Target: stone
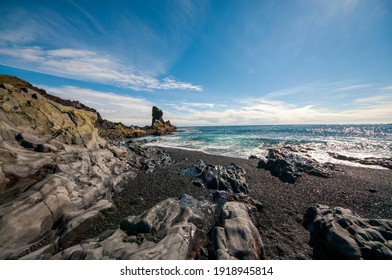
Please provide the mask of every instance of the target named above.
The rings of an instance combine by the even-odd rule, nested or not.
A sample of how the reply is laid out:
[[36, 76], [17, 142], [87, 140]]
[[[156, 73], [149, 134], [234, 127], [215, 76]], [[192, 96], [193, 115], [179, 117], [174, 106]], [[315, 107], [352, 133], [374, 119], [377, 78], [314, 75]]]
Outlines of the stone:
[[302, 176], [301, 173], [306, 173], [310, 175], [315, 176], [326, 178], [331, 177], [331, 170], [334, 170], [334, 166], [330, 163], [326, 164], [321, 164], [314, 160], [307, 158], [305, 158], [295, 154], [293, 154], [291, 150], [283, 149], [278, 150], [274, 149], [270, 149], [266, 158], [258, 162], [258, 167], [266, 170], [270, 170], [272, 175], [279, 177], [281, 181], [294, 184], [298, 179]]
[[207, 165], [201, 160], [194, 165], [192, 169], [188, 170], [188, 174], [196, 173], [195, 179], [192, 183], [197, 186], [202, 186], [214, 190], [223, 190], [228, 191], [234, 193], [248, 193], [248, 186], [246, 180], [246, 174], [245, 170], [236, 164], [232, 164], [224, 166], [215, 165], [211, 164]]
[[220, 223], [221, 226], [215, 227], [212, 233], [213, 244], [217, 259], [235, 259], [252, 260], [265, 259], [264, 246], [259, 233], [257, 229], [252, 222], [245, 204], [238, 202], [228, 202], [224, 204], [221, 212]]
[[371, 157], [363, 158], [359, 158], [347, 156], [336, 153], [329, 153], [330, 156], [336, 159], [340, 160], [353, 162], [365, 165], [369, 165], [380, 166], [388, 169], [392, 169], [392, 157], [390, 158], [377, 158]]
[[384, 219], [366, 219], [362, 218], [350, 210], [340, 207], [331, 208], [325, 205], [318, 204], [308, 208], [304, 216], [304, 226], [310, 231], [311, 237], [310, 244], [314, 247], [317, 252], [324, 252], [325, 255], [319, 257], [321, 258], [354, 259], [392, 259], [392, 220]]
[[74, 246], [58, 253], [51, 259], [84, 259], [88, 256], [95, 259], [127, 259], [134, 260], [157, 259], [194, 259], [208, 253], [205, 247], [208, 243], [207, 237], [210, 231], [214, 241], [214, 253], [218, 259], [260, 259], [264, 258], [263, 244], [257, 229], [253, 224], [248, 210], [252, 205], [242, 202], [228, 202], [221, 205], [205, 199], [196, 199], [188, 195], [184, 195], [179, 198], [170, 198], [162, 201], [140, 215], [129, 217], [122, 222], [119, 229], [110, 236], [104, 239]]

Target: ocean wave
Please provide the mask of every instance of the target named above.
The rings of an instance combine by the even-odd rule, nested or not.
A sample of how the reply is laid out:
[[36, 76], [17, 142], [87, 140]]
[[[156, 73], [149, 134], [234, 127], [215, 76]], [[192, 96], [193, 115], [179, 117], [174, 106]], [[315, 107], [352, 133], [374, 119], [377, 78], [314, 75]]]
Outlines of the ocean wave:
[[349, 165], [358, 165], [357, 163], [343, 162], [333, 158], [328, 154], [335, 153], [360, 158], [372, 157], [379, 158], [391, 157], [392, 153], [392, 126], [384, 126], [380, 127], [375, 125], [362, 127], [357, 125], [355, 126], [274, 126], [220, 127], [196, 128], [189, 128], [184, 132], [176, 133], [172, 136], [166, 137], [160, 137], [153, 145], [199, 151], [211, 154], [221, 155], [239, 158], [248, 158], [251, 154], [260, 157], [265, 157], [269, 149], [288, 147], [296, 150], [301, 154], [309, 156], [321, 162], [331, 162]]

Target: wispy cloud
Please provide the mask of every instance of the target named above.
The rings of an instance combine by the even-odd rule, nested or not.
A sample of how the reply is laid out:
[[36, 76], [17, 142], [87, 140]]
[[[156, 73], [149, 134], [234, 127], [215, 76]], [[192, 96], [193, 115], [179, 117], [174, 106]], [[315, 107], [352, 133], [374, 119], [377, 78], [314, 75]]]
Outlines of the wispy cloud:
[[173, 103], [165, 104], [179, 111], [193, 112], [193, 111], [201, 109], [209, 109], [222, 107], [226, 107], [226, 105], [222, 104], [209, 103], [191, 102], [181, 102], [177, 103]]
[[90, 89], [71, 86], [51, 87], [44, 85], [37, 85], [45, 90], [49, 93], [65, 99], [78, 100], [86, 105], [94, 108], [101, 113], [102, 117], [115, 122], [122, 122], [129, 125], [148, 125], [151, 119], [151, 113], [152, 103], [145, 99], [125, 96], [110, 92], [103, 92]]
[[170, 77], [159, 79], [143, 73], [139, 73], [128, 68], [114, 61], [111, 57], [88, 50], [72, 49], [58, 49], [48, 50], [38, 47], [21, 47], [19, 48], [0, 48], [0, 55], [13, 57], [15, 59], [29, 65], [37, 72], [37, 68], [41, 72], [79, 80], [93, 81], [99, 83], [110, 84], [139, 91], [164, 90], [184, 90], [203, 91], [202, 86], [176, 80]]
[[375, 85], [369, 84], [358, 83], [354, 81], [325, 82], [319, 81], [291, 87], [282, 89], [276, 91], [270, 92], [264, 95], [264, 98], [275, 99], [273, 98], [278, 98], [290, 95], [307, 94], [312, 94], [316, 93], [320, 96], [329, 95], [339, 93], [345, 93], [354, 92], [354, 93], [365, 90], [370, 88]]

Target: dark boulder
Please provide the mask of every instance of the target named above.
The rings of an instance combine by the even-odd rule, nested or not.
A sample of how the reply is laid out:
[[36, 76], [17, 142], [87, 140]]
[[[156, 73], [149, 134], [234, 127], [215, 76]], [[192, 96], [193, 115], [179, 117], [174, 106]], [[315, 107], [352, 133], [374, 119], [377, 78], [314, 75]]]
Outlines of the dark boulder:
[[193, 185], [207, 187], [205, 188], [216, 190], [222, 190], [231, 192], [236, 193], [241, 193], [248, 194], [248, 186], [246, 180], [246, 174], [245, 170], [236, 164], [232, 164], [224, 166], [215, 165], [211, 164], [207, 165], [201, 160], [194, 165], [194, 169], [198, 175], [194, 178]]
[[284, 182], [295, 183], [297, 179], [301, 177], [301, 173], [306, 173], [310, 175], [315, 176], [326, 178], [330, 177], [331, 173], [330, 171], [334, 169], [334, 165], [329, 163], [321, 164], [313, 159], [302, 157], [298, 155], [294, 154], [289, 151], [285, 149], [278, 150], [274, 149], [270, 149], [266, 158], [258, 162], [258, 168], [262, 168], [266, 170], [270, 170], [273, 175], [280, 178]]

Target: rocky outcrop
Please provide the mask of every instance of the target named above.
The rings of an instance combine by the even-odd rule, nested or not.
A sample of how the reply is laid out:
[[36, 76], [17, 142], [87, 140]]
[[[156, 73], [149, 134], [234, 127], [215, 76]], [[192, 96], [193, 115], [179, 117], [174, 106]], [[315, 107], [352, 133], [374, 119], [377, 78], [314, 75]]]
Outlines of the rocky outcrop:
[[[90, 116], [95, 116], [91, 120], [94, 126], [98, 131], [100, 136], [111, 139], [126, 138], [142, 137], [150, 135], [163, 135], [174, 132], [177, 128], [171, 124], [170, 121], [162, 121], [163, 111], [154, 106], [156, 110], [155, 116], [161, 115], [159, 118], [154, 119], [154, 112], [153, 115], [153, 121], [151, 126], [140, 127], [138, 126], [127, 126], [118, 122], [113, 122], [102, 118], [100, 114], [96, 110], [77, 101], [66, 100], [48, 93], [44, 89], [38, 88], [23, 80], [13, 76], [5, 75], [0, 75], [0, 88], [5, 90], [8, 86], [11, 91], [17, 91], [27, 93], [30, 98], [38, 101], [41, 96], [49, 103], [62, 105], [64, 107], [75, 109]], [[78, 117], [73, 114], [71, 109], [70, 113], [66, 112], [72, 120], [78, 122]], [[60, 134], [68, 134], [73, 132], [61, 131]], [[34, 107], [36, 104], [32, 104], [30, 99], [30, 105]]]
[[330, 156], [334, 158], [339, 160], [348, 161], [365, 165], [380, 166], [385, 168], [392, 169], [392, 158], [379, 158], [369, 157], [361, 159], [361, 158], [352, 157], [339, 154], [335, 153], [329, 153]]
[[[132, 259], [136, 260], [155, 259], [192, 259], [203, 258], [208, 253], [207, 246], [212, 246], [212, 253], [217, 259], [259, 259], [264, 257], [263, 246], [259, 233], [253, 224], [248, 211], [253, 206], [238, 202], [227, 202], [222, 206], [206, 199], [199, 200], [184, 194], [180, 199], [170, 198], [159, 203], [139, 216], [131, 216], [124, 220], [119, 227], [110, 237], [99, 240], [90, 240], [67, 249], [55, 255], [52, 259]], [[209, 232], [213, 235], [214, 243], [211, 245], [208, 239]], [[220, 220], [215, 219], [220, 215]]]
[[175, 126], [171, 125], [170, 121], [164, 121], [162, 117], [163, 117], [163, 111], [160, 109], [154, 106], [152, 109], [152, 134], [158, 136], [163, 135], [174, 132], [177, 128]]
[[321, 164], [314, 160], [309, 158], [302, 157], [291, 152], [291, 151], [283, 149], [280, 150], [270, 149], [265, 159], [258, 162], [258, 167], [266, 170], [270, 170], [272, 175], [279, 177], [281, 181], [291, 183], [295, 183], [297, 179], [301, 177], [301, 173], [306, 173], [310, 175], [315, 176], [327, 178], [331, 176], [331, 172], [335, 169], [334, 165], [329, 163]]
[[169, 134], [176, 131], [176, 127], [171, 124], [170, 121], [164, 121], [162, 117], [163, 111], [154, 106], [152, 116], [152, 125], [143, 127], [135, 126], [127, 126], [121, 123], [112, 123], [105, 120], [100, 122], [100, 136], [111, 139], [143, 137], [151, 135], [159, 136]]
[[[256, 227], [252, 222], [247, 205], [239, 202], [226, 202], [223, 206], [220, 216], [220, 224], [213, 229], [212, 234], [212, 240], [216, 257], [219, 260], [239, 259], [248, 260], [256, 260], [265, 258], [264, 253], [263, 243]], [[251, 210], [256, 211], [256, 209], [251, 205]]]
[[153, 128], [155, 121], [164, 122], [163, 117], [162, 119], [163, 115], [163, 111], [157, 107], [155, 106], [153, 106], [152, 111], [152, 123], [151, 125]]
[[196, 174], [194, 182], [193, 180], [193, 185], [205, 187], [209, 189], [216, 190], [221, 190], [228, 191], [234, 193], [241, 193], [248, 194], [248, 188], [246, 180], [246, 173], [244, 169], [237, 165], [231, 164], [226, 166], [222, 166], [210, 164], [206, 165], [201, 159], [190, 169], [187, 170], [183, 173], [188, 174]]
[[[49, 146], [56, 147], [66, 144], [74, 144], [81, 145], [89, 149], [96, 149], [105, 145], [105, 141], [98, 136], [98, 132], [94, 125], [97, 119], [96, 113], [64, 106], [46, 98], [39, 93], [34, 91], [29, 88], [25, 91], [14, 87], [8, 84], [4, 84], [0, 89], [0, 136], [2, 141], [12, 141], [16, 139], [20, 144], [26, 148], [36, 149], [37, 145], [45, 143]], [[26, 141], [25, 136], [21, 135], [22, 131], [26, 135], [36, 135], [39, 139], [37, 143]]]
[[111, 201], [111, 193], [119, 191], [119, 183], [136, 176], [136, 171], [147, 159], [125, 147], [120, 147], [109, 144], [98, 136], [98, 132], [94, 125], [97, 119], [95, 112], [62, 105], [55, 102], [29, 87], [23, 88], [23, 80], [20, 85], [14, 81], [16, 86], [2, 83], [0, 89], [0, 259], [22, 257], [37, 249], [47, 252], [68, 246], [83, 237], [83, 233], [116, 209]]
[[315, 247], [316, 252], [323, 252], [322, 258], [353, 259], [392, 259], [392, 220], [382, 219], [363, 219], [349, 209], [338, 207], [333, 208], [323, 205], [315, 205], [307, 210], [304, 216], [304, 224], [311, 234], [311, 245]]

